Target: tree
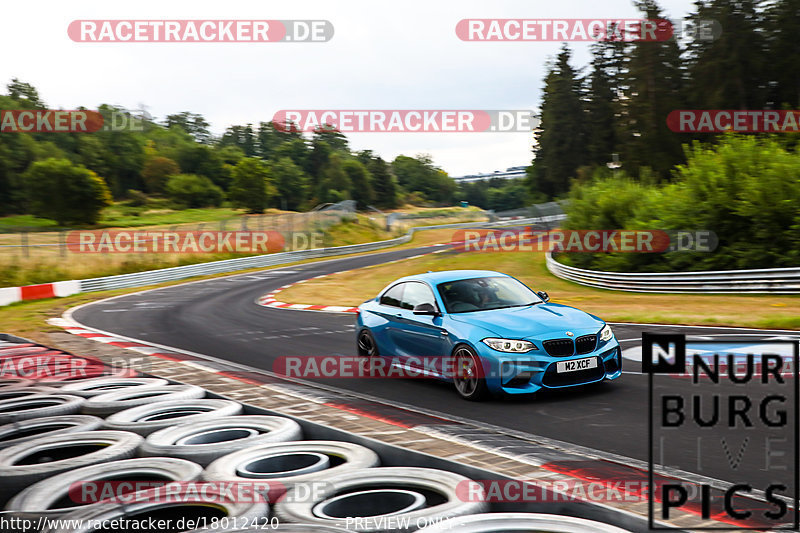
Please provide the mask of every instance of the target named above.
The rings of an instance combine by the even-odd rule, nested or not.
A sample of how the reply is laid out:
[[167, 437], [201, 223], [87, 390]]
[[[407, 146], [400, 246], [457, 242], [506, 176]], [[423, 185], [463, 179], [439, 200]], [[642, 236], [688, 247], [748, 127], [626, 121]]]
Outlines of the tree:
[[390, 209], [398, 206], [397, 189], [397, 184], [390, 171], [389, 165], [381, 158], [377, 157], [369, 162], [368, 169], [373, 178], [372, 182], [374, 190], [375, 203], [377, 207], [388, 208]]
[[320, 126], [314, 129], [312, 142], [317, 141], [325, 142], [329, 146], [331, 150], [340, 152], [349, 153], [349, 148], [346, 136], [336, 129], [328, 125], [324, 126]]
[[571, 53], [568, 47], [564, 45], [546, 76], [541, 108], [540, 124], [533, 134], [536, 144], [534, 151], [535, 155], [534, 175], [530, 183], [533, 188], [532, 193], [541, 192], [550, 197], [565, 193], [569, 188], [569, 180], [574, 176], [577, 169], [585, 161], [586, 149], [583, 109], [577, 72], [569, 65]]
[[8, 96], [19, 104], [25, 107], [40, 109], [45, 109], [45, 104], [41, 99], [37, 90], [33, 85], [21, 81], [16, 78], [12, 78], [11, 82], [7, 86], [8, 92], [9, 90]]
[[372, 186], [372, 177], [364, 164], [353, 158], [342, 163], [342, 169], [348, 177], [350, 182], [350, 197], [357, 202], [357, 208], [363, 209], [372, 204], [374, 198], [374, 194]]
[[337, 202], [348, 198], [351, 187], [350, 177], [343, 171], [341, 156], [337, 153], [331, 154], [327, 163], [323, 168], [321, 172], [322, 176], [318, 186], [318, 197], [320, 201], [327, 202]]
[[434, 165], [430, 156], [426, 154], [421, 154], [414, 158], [402, 155], [398, 156], [392, 163], [391, 167], [401, 187], [408, 192], [419, 192], [428, 200], [441, 203], [446, 203], [451, 201], [456, 188], [455, 182], [443, 171]]
[[267, 166], [260, 159], [250, 158], [244, 158], [233, 168], [231, 187], [229, 193], [229, 198], [236, 206], [246, 208], [249, 213], [261, 213], [269, 204], [271, 198], [276, 192], [272, 184]]
[[169, 177], [180, 173], [180, 168], [176, 162], [166, 157], [158, 156], [147, 160], [142, 171], [142, 178], [148, 192], [153, 193], [163, 193], [165, 185]]
[[256, 139], [251, 123], [244, 126], [236, 125], [228, 127], [219, 142], [220, 146], [235, 146], [241, 149], [246, 156], [256, 156]]
[[186, 208], [195, 208], [217, 206], [221, 205], [224, 195], [222, 189], [215, 185], [208, 177], [189, 174], [178, 174], [169, 178], [165, 186], [165, 191], [168, 197], [181, 207]]
[[[635, 174], [645, 167], [652, 169], [661, 180], [669, 179], [673, 166], [683, 161], [680, 134], [670, 131], [665, 120], [670, 112], [681, 108], [684, 103], [684, 70], [678, 46], [674, 38], [665, 41], [653, 42], [638, 41], [632, 45], [627, 75], [628, 95], [627, 113], [620, 142], [623, 164], [630, 174]], [[654, 0], [640, 0], [637, 6], [646, 19], [662, 19], [663, 15]]]
[[98, 221], [103, 208], [111, 204], [110, 192], [104, 181], [92, 171], [80, 165], [75, 165], [66, 159], [50, 159], [34, 162], [24, 175], [24, 182], [28, 204], [31, 213], [41, 217], [54, 219], [62, 226], [69, 224], [93, 224]]
[[768, 86], [772, 89], [769, 95], [767, 105], [776, 108], [787, 107], [794, 110], [800, 108], [800, 41], [797, 37], [800, 33], [800, 0], [776, 0], [766, 11], [766, 30], [764, 34], [767, 40], [768, 53], [769, 61], [765, 61], [763, 66], [767, 69], [766, 77], [768, 81]]
[[176, 160], [181, 168], [182, 173], [202, 175], [209, 178], [214, 184], [223, 189], [227, 189], [229, 185], [230, 177], [225, 171], [223, 163], [218, 152], [210, 146], [197, 144], [182, 145], [178, 151]]
[[[689, 43], [687, 51], [689, 62], [690, 85], [688, 91], [689, 101], [694, 108], [715, 109], [763, 109], [766, 102], [766, 90], [764, 76], [766, 67], [775, 61], [783, 62], [787, 59], [774, 54], [766, 61], [766, 49], [759, 6], [762, 0], [701, 0], [696, 3], [697, 11], [690, 16], [689, 20], [702, 28], [703, 21], [714, 20], [724, 29], [715, 39], [710, 39], [700, 30]], [[789, 28], [796, 23], [797, 12], [790, 9], [785, 22]], [[788, 37], [796, 42], [796, 35], [788, 36], [784, 35], [782, 40]], [[797, 73], [786, 73], [790, 76]]]
[[178, 127], [193, 137], [195, 141], [204, 144], [209, 144], [212, 138], [209, 129], [208, 131], [209, 124], [202, 115], [186, 111], [180, 113], [167, 115], [165, 122], [166, 128]]
[[291, 128], [277, 128], [274, 123], [270, 122], [260, 122], [256, 135], [256, 150], [258, 155], [264, 159], [277, 159], [276, 153], [277, 149], [286, 143], [296, 140], [302, 140], [302, 133]]
[[592, 70], [588, 78], [587, 91], [585, 106], [586, 112], [586, 120], [587, 150], [585, 163], [592, 165], [604, 165], [611, 161], [612, 153], [616, 152], [616, 125], [615, 111], [617, 95], [613, 86], [611, 76], [608, 71], [611, 61], [607, 56], [608, 46], [604, 43], [598, 43], [592, 46]]
[[292, 210], [299, 210], [307, 201], [309, 192], [308, 187], [308, 176], [289, 157], [283, 157], [272, 163], [270, 172], [276, 189], [276, 194], [273, 200], [277, 207]]

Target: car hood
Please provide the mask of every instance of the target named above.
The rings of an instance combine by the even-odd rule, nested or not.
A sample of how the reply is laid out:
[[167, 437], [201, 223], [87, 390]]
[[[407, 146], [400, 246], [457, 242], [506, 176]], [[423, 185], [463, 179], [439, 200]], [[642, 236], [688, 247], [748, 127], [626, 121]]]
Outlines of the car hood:
[[602, 320], [576, 308], [559, 304], [548, 303], [530, 306], [464, 313], [458, 313], [448, 315], [455, 321], [482, 328], [502, 338], [526, 338], [543, 336], [564, 336], [566, 331], [571, 331], [577, 335], [598, 332], [604, 324]]

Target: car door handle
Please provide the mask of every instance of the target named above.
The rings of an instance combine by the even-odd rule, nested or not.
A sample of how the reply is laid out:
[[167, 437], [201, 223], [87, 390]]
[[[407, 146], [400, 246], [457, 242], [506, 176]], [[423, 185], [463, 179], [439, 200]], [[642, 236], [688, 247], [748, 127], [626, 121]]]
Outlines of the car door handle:
[[443, 330], [440, 332], [442, 336], [447, 336], [450, 334], [446, 331]]

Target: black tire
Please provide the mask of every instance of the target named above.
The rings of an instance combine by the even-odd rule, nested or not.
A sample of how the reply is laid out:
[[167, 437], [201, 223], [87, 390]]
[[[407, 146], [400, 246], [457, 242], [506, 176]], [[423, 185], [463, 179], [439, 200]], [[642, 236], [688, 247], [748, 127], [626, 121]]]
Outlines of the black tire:
[[8, 387], [0, 388], [0, 401], [31, 396], [44, 394], [48, 395], [55, 394], [59, 394], [58, 389], [41, 386], [25, 386], [23, 387]]
[[[146, 520], [151, 512], [162, 518], [167, 515], [174, 523], [189, 518], [197, 521], [203, 515], [209, 523], [211, 518], [228, 517], [231, 522], [239, 524], [257, 524], [262, 525], [268, 522], [269, 506], [260, 498], [244, 501], [236, 501], [223, 489], [209, 490], [193, 494], [182, 494], [176, 499], [165, 495], [167, 488], [136, 492], [129, 496], [136, 501], [122, 505], [118, 503], [100, 503], [62, 516], [60, 526], [66, 521], [79, 525], [75, 527], [49, 527], [43, 530], [44, 533], [90, 533], [94, 531], [90, 525], [102, 522], [134, 517], [138, 520]], [[185, 533], [202, 532], [206, 533], [226, 531], [226, 527], [207, 527], [200, 529], [192, 529]]]
[[104, 427], [109, 430], [130, 431], [145, 436], [158, 430], [180, 423], [198, 422], [213, 418], [236, 415], [242, 412], [243, 406], [236, 401], [215, 399], [198, 399], [196, 400], [177, 400], [151, 403], [118, 412], [108, 417], [104, 423]]
[[[92, 498], [96, 493], [120, 495], [120, 501], [127, 495], [123, 492], [117, 492], [120, 488], [109, 485], [106, 491], [102, 485], [89, 486], [83, 493], [81, 482], [109, 483], [125, 481], [151, 483], [190, 482], [198, 480], [202, 470], [202, 466], [182, 459], [162, 457], [128, 459], [88, 466], [61, 473], [38, 482], [26, 488], [11, 499], [6, 506], [6, 510], [11, 516], [36, 521], [41, 517], [52, 519], [100, 503]], [[65, 507], [65, 502], [73, 502], [74, 505]], [[85, 495], [88, 501], [81, 501]]]
[[26, 420], [0, 426], [0, 450], [44, 436], [49, 436], [61, 433], [88, 431], [95, 430], [102, 426], [102, 418], [86, 415], [62, 415], [64, 416], [45, 417]]
[[149, 435], [140, 449], [141, 456], [173, 456], [193, 461], [204, 466], [208, 465], [217, 458], [242, 449], [264, 444], [301, 440], [302, 430], [299, 424], [293, 420], [285, 417], [251, 415], [253, 416], [234, 416], [218, 418], [201, 422], [191, 422], [162, 429]]
[[379, 356], [379, 351], [373, 335], [367, 328], [362, 328], [357, 335], [357, 348], [359, 356], [370, 357], [375, 357]]
[[[370, 449], [354, 443], [331, 441], [297, 441], [283, 443], [267, 444], [243, 449], [220, 458], [210, 464], [204, 471], [202, 476], [205, 481], [223, 481], [246, 482], [263, 481], [268, 487], [266, 495], [269, 502], [274, 502], [291, 486], [304, 483], [312, 483], [320, 480], [325, 481], [331, 475], [377, 466], [379, 462], [378, 455]], [[279, 462], [283, 459], [306, 455], [313, 458], [314, 455], [334, 458], [336, 465], [314, 470], [309, 469], [304, 473], [298, 470], [281, 475], [281, 464], [264, 469], [265, 461]], [[266, 472], [263, 476], [254, 472], [259, 471]]]
[[[374, 521], [366, 521], [359, 526], [358, 522], [346, 524], [345, 517], [374, 516], [391, 513], [398, 531], [414, 531], [419, 521], [433, 522], [446, 518], [484, 512], [489, 509], [484, 501], [462, 501], [456, 491], [460, 483], [469, 483], [469, 478], [450, 472], [429, 468], [407, 467], [385, 467], [351, 471], [326, 478], [324, 483], [314, 494], [314, 498], [303, 497], [290, 491], [276, 504], [274, 512], [281, 522], [317, 524], [326, 526], [347, 527], [350, 531], [371, 532], [384, 530]], [[385, 494], [355, 495], [361, 490], [380, 490]], [[389, 493], [399, 494], [399, 498], [385, 497]], [[402, 521], [408, 520], [408, 528], [401, 528]], [[414, 500], [410, 506], [407, 499]]]
[[430, 533], [446, 531], [457, 533], [488, 533], [502, 531], [529, 531], [563, 533], [629, 533], [629, 531], [612, 525], [591, 520], [561, 515], [537, 513], [500, 512], [502, 513], [488, 513], [463, 516], [447, 520], [419, 529], [416, 533]]
[[194, 385], [167, 385], [169, 386], [148, 387], [144, 390], [130, 389], [102, 394], [88, 399], [81, 408], [81, 413], [101, 416], [105, 416], [137, 406], [151, 404], [155, 402], [178, 400], [190, 400], [203, 398], [207, 392], [202, 388]]
[[488, 396], [488, 389], [484, 375], [484, 371], [479, 357], [471, 347], [462, 344], [457, 346], [453, 352], [453, 363], [454, 374], [453, 379], [456, 390], [461, 397], [470, 401], [480, 401], [484, 399]]
[[159, 378], [130, 378], [100, 377], [73, 383], [67, 383], [60, 388], [61, 392], [65, 394], [69, 394], [88, 398], [115, 391], [124, 390], [149, 388], [168, 385], [168, 380]]
[[50, 395], [38, 394], [0, 401], [0, 424], [5, 424], [13, 422], [35, 418], [75, 414], [79, 412], [84, 399], [76, 396], [56, 394]]
[[86, 431], [44, 436], [10, 447], [0, 451], [0, 479], [4, 480], [0, 486], [0, 499], [4, 504], [7, 499], [33, 483], [54, 475], [81, 467], [123, 459], [132, 458], [143, 441], [141, 436], [129, 432], [113, 431]]

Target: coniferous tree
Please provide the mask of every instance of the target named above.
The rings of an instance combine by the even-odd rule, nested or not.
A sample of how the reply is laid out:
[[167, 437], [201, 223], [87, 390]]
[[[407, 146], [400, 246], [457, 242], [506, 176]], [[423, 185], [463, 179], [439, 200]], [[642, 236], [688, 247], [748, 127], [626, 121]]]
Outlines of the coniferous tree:
[[580, 84], [577, 73], [569, 64], [571, 53], [566, 44], [561, 50], [546, 77], [540, 117], [540, 123], [534, 134], [536, 145], [534, 149], [535, 157], [534, 171], [529, 184], [532, 193], [540, 192], [550, 197], [566, 192], [569, 188], [570, 179], [574, 176], [577, 169], [586, 159], [585, 126]]

